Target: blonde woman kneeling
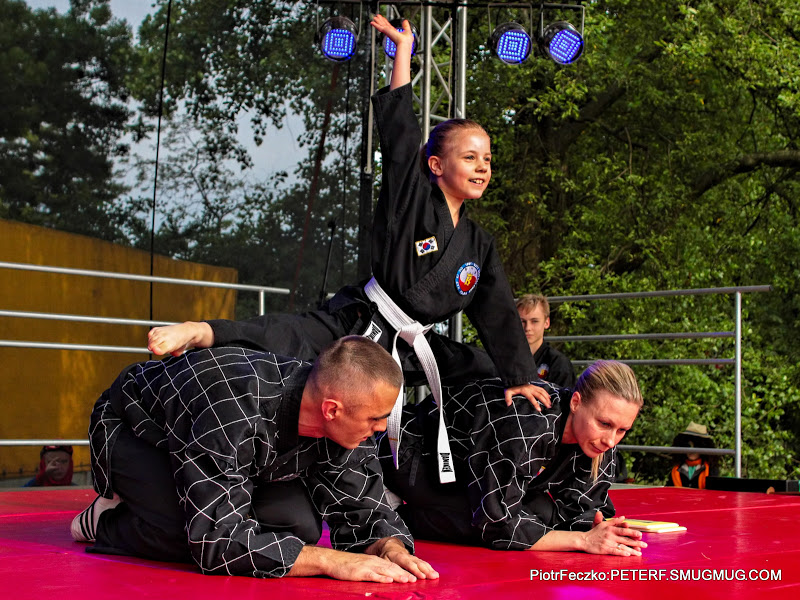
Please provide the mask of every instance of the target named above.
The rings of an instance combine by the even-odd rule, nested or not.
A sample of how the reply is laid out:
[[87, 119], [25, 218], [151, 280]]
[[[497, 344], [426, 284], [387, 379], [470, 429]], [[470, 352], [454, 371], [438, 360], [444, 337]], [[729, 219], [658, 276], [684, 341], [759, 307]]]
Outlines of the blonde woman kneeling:
[[387, 487], [406, 502], [398, 509], [415, 537], [509, 550], [573, 551], [638, 557], [645, 546], [640, 532], [626, 527], [622, 517], [605, 520], [616, 513], [607, 492], [616, 473], [616, 446], [632, 426], [642, 405], [642, 397], [633, 371], [621, 362], [599, 360], [584, 371], [572, 392], [545, 382], [536, 383], [548, 391], [553, 405], [538, 412], [528, 403], [518, 402], [506, 407], [501, 380], [492, 379], [446, 387], [444, 408], [451, 444], [456, 483], [439, 484], [436, 467], [437, 408], [430, 399], [404, 409], [398, 470], [394, 468], [385, 436], [381, 441], [381, 459]]

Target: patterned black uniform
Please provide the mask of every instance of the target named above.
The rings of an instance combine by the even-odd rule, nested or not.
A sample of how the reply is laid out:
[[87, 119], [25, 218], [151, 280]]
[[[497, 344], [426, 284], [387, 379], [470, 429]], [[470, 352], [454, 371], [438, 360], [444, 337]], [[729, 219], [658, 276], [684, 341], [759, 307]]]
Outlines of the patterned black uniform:
[[[468, 218], [463, 204], [458, 225], [454, 228], [447, 203], [439, 187], [432, 185], [419, 168], [420, 129], [412, 107], [411, 86], [407, 85], [394, 90], [382, 90], [373, 97], [381, 144], [383, 179], [373, 223], [372, 242], [372, 272], [379, 284], [406, 314], [423, 324], [442, 322], [463, 309], [475, 327], [491, 359], [481, 352], [432, 333], [428, 334], [443, 380], [500, 376], [508, 387], [536, 380], [536, 368], [521, 327], [512, 292], [491, 236]], [[377, 341], [389, 350], [394, 331], [375, 312], [375, 307], [365, 296], [362, 285], [344, 288], [321, 310], [298, 316], [268, 315], [241, 322], [210, 321], [217, 345], [244, 345], [307, 359], [311, 358], [332, 341], [347, 334], [362, 334], [373, 317], [383, 333]], [[398, 343], [408, 386], [424, 383], [425, 378], [411, 349], [401, 339]]]
[[574, 370], [570, 361], [564, 354], [553, 348], [545, 341], [540, 346], [534, 354], [533, 357], [536, 364], [537, 374], [542, 380], [548, 381], [560, 387], [572, 389], [576, 382], [576, 378]]
[[[613, 517], [614, 509], [607, 492], [614, 478], [616, 449], [606, 452], [596, 482], [591, 479], [591, 459], [583, 453], [578, 445], [562, 443], [571, 393], [546, 382], [537, 383], [550, 393], [552, 408], [536, 412], [528, 402], [514, 403], [510, 408], [505, 405], [501, 381], [494, 379], [444, 389], [445, 411], [457, 479], [455, 483], [443, 485], [438, 482], [435, 456], [436, 408], [430, 398], [417, 406], [406, 406], [404, 410], [399, 470], [386, 469], [385, 480], [387, 487], [408, 502], [399, 509], [415, 537], [487, 546], [495, 549], [520, 550], [528, 549], [550, 530], [590, 530], [596, 510]], [[392, 463], [387, 441], [384, 435], [380, 440], [379, 452], [382, 462]]]
[[[91, 418], [90, 437], [96, 491], [106, 497], [113, 495], [114, 472], [126, 473], [112, 464], [122, 449], [114, 446], [141, 442], [169, 454], [178, 500], [185, 514], [185, 535], [193, 559], [205, 573], [281, 577], [290, 570], [305, 543], [293, 533], [264, 530], [251, 509], [254, 489], [298, 478], [304, 483], [316, 511], [329, 523], [331, 544], [335, 549], [357, 551], [386, 536], [399, 536], [411, 550], [414, 544], [403, 522], [386, 503], [380, 469], [372, 437], [354, 450], [344, 449], [328, 439], [298, 437], [299, 404], [311, 366], [300, 361], [237, 348], [220, 348], [192, 352], [178, 358], [137, 364], [126, 370], [97, 402]], [[111, 527], [116, 509], [103, 512], [98, 527], [98, 543], [112, 553], [115, 546], [107, 541], [102, 529]]]

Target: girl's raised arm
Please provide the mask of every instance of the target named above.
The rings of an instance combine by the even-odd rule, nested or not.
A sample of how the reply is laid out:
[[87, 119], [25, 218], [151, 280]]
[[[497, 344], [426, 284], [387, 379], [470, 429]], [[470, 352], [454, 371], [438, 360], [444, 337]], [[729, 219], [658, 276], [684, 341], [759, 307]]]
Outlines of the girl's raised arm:
[[392, 90], [407, 84], [411, 82], [411, 58], [413, 43], [413, 34], [409, 22], [404, 19], [402, 26], [403, 32], [398, 31], [382, 14], [376, 14], [370, 24], [377, 30], [385, 35], [394, 42], [397, 47], [394, 62], [390, 86]]

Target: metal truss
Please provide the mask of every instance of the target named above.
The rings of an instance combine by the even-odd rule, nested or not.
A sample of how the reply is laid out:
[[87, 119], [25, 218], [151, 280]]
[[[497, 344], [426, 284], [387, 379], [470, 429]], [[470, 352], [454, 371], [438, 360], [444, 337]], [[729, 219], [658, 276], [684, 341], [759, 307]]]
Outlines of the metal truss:
[[[424, 139], [428, 138], [430, 131], [436, 124], [449, 118], [465, 116], [466, 38], [466, 26], [467, 6], [455, 6], [450, 2], [437, 6], [420, 3], [416, 5], [412, 3], [394, 4], [382, 4], [388, 19], [406, 18], [418, 25], [418, 44], [422, 50], [416, 53], [420, 68], [412, 76], [413, 95]], [[384, 59], [384, 72], [388, 81], [393, 63], [388, 57]]]

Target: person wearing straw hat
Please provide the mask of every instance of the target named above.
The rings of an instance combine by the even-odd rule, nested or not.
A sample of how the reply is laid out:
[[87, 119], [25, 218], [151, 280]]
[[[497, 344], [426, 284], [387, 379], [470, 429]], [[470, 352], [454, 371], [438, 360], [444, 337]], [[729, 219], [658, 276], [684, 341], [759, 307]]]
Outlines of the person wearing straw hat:
[[[706, 489], [706, 477], [717, 474], [717, 469], [714, 458], [710, 456], [705, 456], [700, 452], [690, 452], [685, 454], [673, 454], [674, 464], [667, 479], [666, 486], [683, 487], [689, 487], [699, 489]], [[686, 429], [675, 437], [672, 443], [673, 447], [684, 447], [702, 449], [716, 448], [712, 437], [708, 433], [707, 426], [690, 421]]]

